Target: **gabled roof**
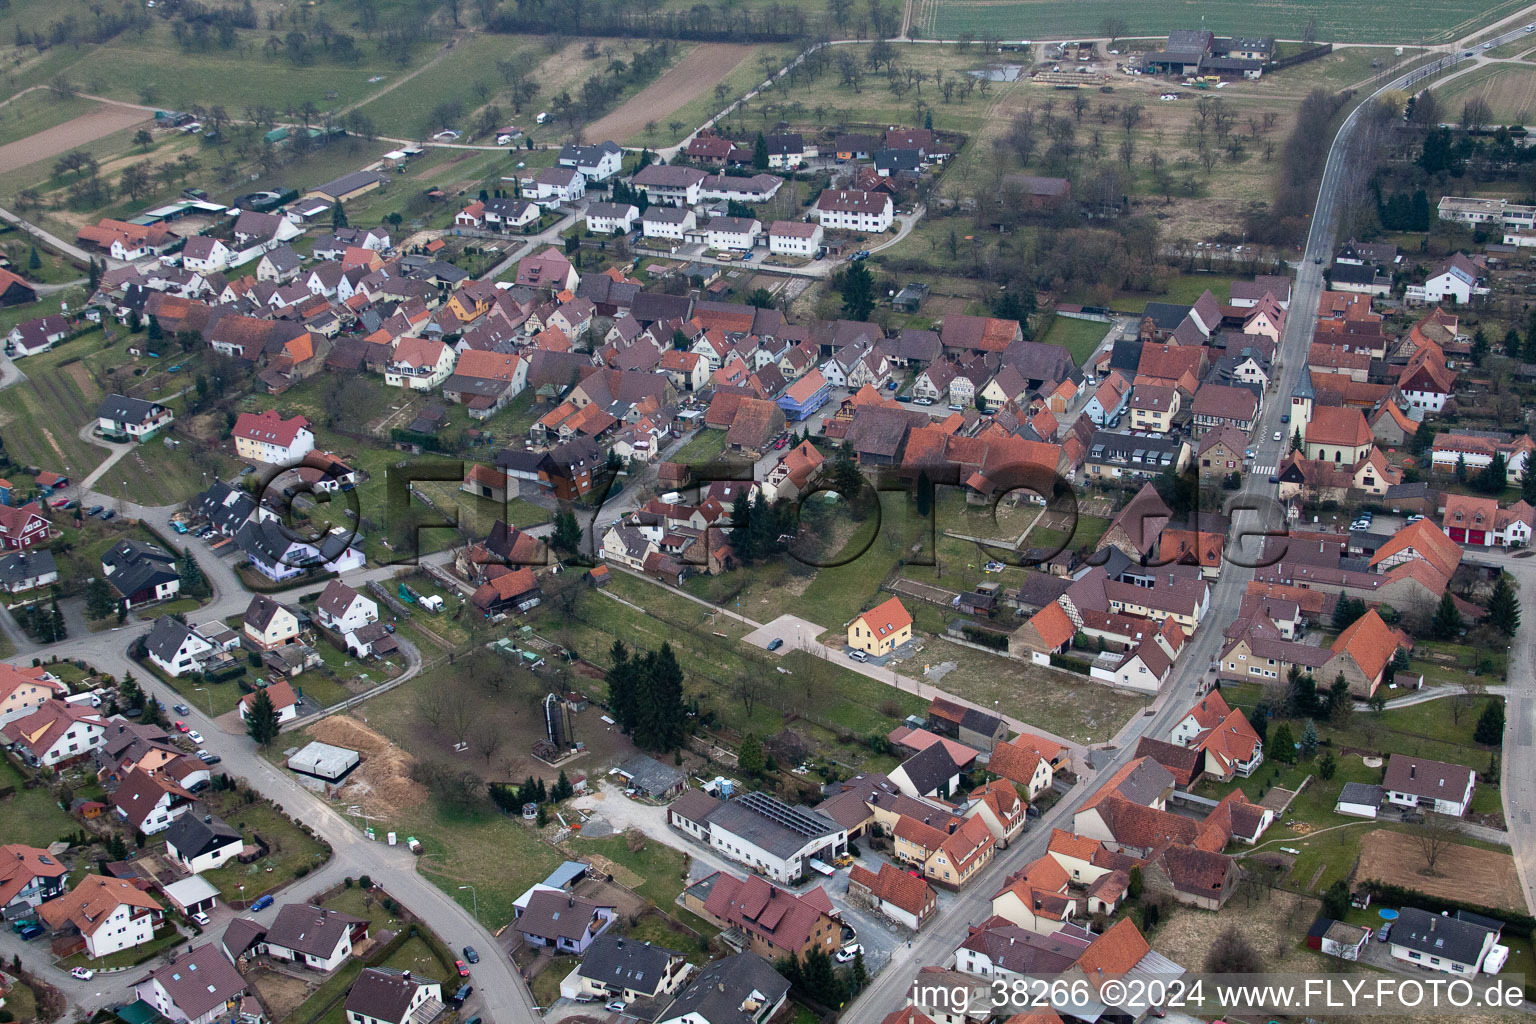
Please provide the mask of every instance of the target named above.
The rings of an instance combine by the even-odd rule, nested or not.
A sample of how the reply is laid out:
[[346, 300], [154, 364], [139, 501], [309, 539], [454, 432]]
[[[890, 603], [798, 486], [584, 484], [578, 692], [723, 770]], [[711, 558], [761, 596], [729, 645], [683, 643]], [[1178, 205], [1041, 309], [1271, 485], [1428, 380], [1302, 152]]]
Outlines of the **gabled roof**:
[[888, 637], [913, 624], [913, 619], [897, 597], [893, 597], [854, 618], [853, 623], [861, 623], [879, 639]]
[[142, 981], [156, 980], [187, 1019], [199, 1019], [245, 992], [245, 981], [215, 944], [210, 943], [193, 948], [146, 976]]
[[1376, 679], [1394, 655], [1399, 645], [1399, 635], [1386, 625], [1374, 609], [1370, 609], [1341, 633], [1330, 648], [1335, 654], [1348, 653], [1369, 680]]
[[92, 935], [118, 907], [122, 906], [160, 912], [164, 909], [151, 896], [128, 881], [94, 874], [85, 875], [72, 891], [42, 904], [39, 910], [43, 920], [56, 930], [71, 924], [83, 935]]

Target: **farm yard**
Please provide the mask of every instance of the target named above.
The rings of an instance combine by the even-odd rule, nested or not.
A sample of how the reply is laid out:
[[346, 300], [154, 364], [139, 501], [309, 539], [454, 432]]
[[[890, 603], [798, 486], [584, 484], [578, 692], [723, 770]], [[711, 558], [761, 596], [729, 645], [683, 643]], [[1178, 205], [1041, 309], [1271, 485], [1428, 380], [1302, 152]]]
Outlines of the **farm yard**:
[[[1200, 5], [1198, 19], [1213, 32], [1252, 35], [1268, 34], [1295, 40], [1309, 19], [1316, 18], [1319, 39], [1355, 42], [1423, 44], [1452, 41], [1494, 20], [1511, 15], [1525, 6], [1520, 0], [1504, 0], [1491, 4], [1468, 0], [1411, 0], [1401, 3], [1370, 2], [1342, 4], [1319, 0], [1292, 0], [1283, 4], [1259, 5], [1224, 0]], [[1194, 27], [1190, 6], [1177, 0], [1156, 0], [1129, 6], [1108, 0], [936, 0], [922, 8], [924, 16], [916, 22], [922, 37], [952, 39], [968, 34], [973, 38], [1041, 38], [1100, 35], [1102, 18], [1110, 14], [1125, 17], [1127, 35], [1164, 35], [1172, 27]]]
[[1508, 125], [1527, 124], [1536, 114], [1536, 65], [1505, 63], [1482, 68], [1450, 83], [1438, 96], [1451, 115], [1458, 115], [1466, 103], [1477, 99], [1486, 103], [1492, 123]]

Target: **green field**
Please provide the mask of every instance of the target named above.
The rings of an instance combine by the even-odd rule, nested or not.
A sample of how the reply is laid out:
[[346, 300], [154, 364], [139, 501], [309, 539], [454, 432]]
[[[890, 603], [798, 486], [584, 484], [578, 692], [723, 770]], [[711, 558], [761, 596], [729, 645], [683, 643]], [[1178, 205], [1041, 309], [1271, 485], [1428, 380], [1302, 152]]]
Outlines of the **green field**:
[[974, 38], [1033, 39], [1102, 35], [1101, 22], [1108, 15], [1124, 18], [1128, 35], [1162, 36], [1175, 27], [1206, 28], [1219, 34], [1272, 35], [1287, 39], [1298, 39], [1309, 18], [1316, 18], [1320, 40], [1385, 43], [1434, 43], [1457, 39], [1496, 19], [1513, 14], [1525, 5], [1517, 0], [1502, 0], [1492, 3], [1473, 0], [1408, 0], [1404, 3], [1373, 2], [1342, 4], [1318, 0], [1293, 0], [1284, 4], [1254, 5], [1226, 0], [1193, 4], [1183, 0], [1157, 0], [1128, 6], [1115, 0], [1034, 0], [1004, 5], [975, 0], [944, 0], [925, 8], [920, 23], [923, 36], [954, 39], [968, 33]]
[[1067, 349], [1076, 364], [1082, 365], [1094, 351], [1110, 329], [1110, 324], [1093, 321], [1088, 321], [1060, 316], [1055, 316], [1038, 340], [1044, 343], [1061, 346]]

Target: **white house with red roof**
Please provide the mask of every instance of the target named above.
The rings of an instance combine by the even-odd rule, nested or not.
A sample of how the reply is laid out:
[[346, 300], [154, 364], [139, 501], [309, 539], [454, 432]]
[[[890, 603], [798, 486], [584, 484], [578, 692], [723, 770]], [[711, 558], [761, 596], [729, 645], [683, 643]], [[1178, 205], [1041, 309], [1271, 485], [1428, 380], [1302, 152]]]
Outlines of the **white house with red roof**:
[[43, 667], [18, 667], [5, 663], [0, 663], [0, 726], [32, 713], [50, 699], [67, 697], [68, 691], [66, 685]]
[[243, 459], [274, 465], [287, 465], [298, 461], [314, 449], [315, 441], [310, 422], [300, 414], [285, 420], [274, 408], [260, 413], [241, 413], [231, 432], [238, 456]]
[[430, 390], [445, 381], [452, 373], [456, 359], [456, 352], [453, 347], [436, 340], [410, 336], [400, 339], [385, 369], [385, 383], [390, 386], [405, 387], [415, 390]]
[[67, 882], [68, 868], [44, 850], [18, 844], [0, 845], [0, 910], [22, 905], [34, 907], [61, 894]]

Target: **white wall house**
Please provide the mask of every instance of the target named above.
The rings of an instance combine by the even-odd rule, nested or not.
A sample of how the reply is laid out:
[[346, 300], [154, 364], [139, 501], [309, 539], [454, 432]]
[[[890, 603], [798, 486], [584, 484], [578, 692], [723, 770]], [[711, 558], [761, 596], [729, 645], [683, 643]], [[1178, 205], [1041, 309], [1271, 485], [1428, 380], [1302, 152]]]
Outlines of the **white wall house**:
[[761, 223], [755, 219], [735, 217], [715, 217], [703, 229], [707, 246], [712, 249], [727, 251], [750, 251], [754, 246], [762, 230]]
[[629, 233], [640, 216], [638, 208], [628, 203], [595, 202], [589, 205], [585, 214], [586, 226], [594, 234], [610, 235], [616, 232]]
[[806, 257], [812, 257], [823, 243], [824, 231], [821, 224], [792, 221], [778, 221], [773, 223], [768, 232], [769, 249], [772, 254]]
[[651, 206], [640, 218], [643, 238], [663, 238], [676, 241], [682, 241], [686, 233], [695, 229], [697, 225], [696, 214], [689, 208], [673, 206]]
[[819, 196], [815, 208], [815, 214], [823, 227], [832, 230], [846, 230], [878, 233], [889, 229], [894, 219], [894, 207], [890, 196], [885, 194], [850, 190], [825, 189]]

